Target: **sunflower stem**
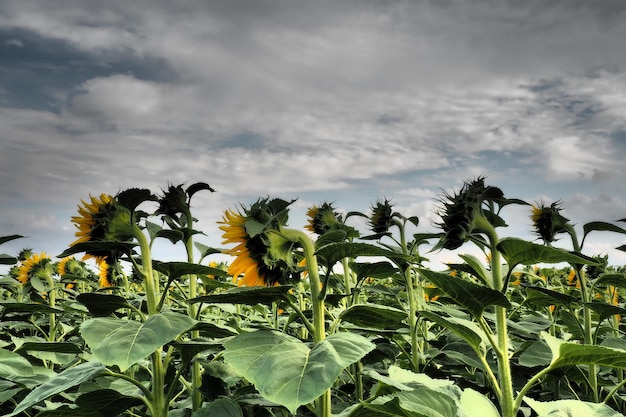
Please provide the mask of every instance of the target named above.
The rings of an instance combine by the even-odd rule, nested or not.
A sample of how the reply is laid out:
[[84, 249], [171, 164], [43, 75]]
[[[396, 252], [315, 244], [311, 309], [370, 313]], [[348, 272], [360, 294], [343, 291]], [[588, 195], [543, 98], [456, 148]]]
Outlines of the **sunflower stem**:
[[[202, 377], [200, 365], [199, 363], [194, 361], [191, 365], [191, 382], [192, 412], [197, 410], [202, 406], [203, 398], [200, 389], [202, 382]], [[188, 237], [185, 243], [188, 261], [190, 263], [194, 263], [193, 246], [193, 239], [192, 226], [193, 218], [188, 207], [185, 207], [185, 215], [187, 219], [186, 226], [187, 224]], [[197, 297], [197, 276], [194, 274], [188, 276], [189, 294], [189, 299]], [[188, 307], [188, 312], [189, 316], [195, 319], [197, 315], [197, 304], [191, 302]], [[191, 339], [198, 339], [200, 335], [199, 331], [191, 331]]]
[[[509, 343], [507, 321], [507, 307], [495, 306], [497, 346], [494, 350], [497, 358], [498, 366], [498, 376], [501, 394], [500, 399], [500, 404], [502, 417], [515, 417], [517, 412], [514, 392], [513, 390], [511, 368], [509, 354]], [[499, 239], [495, 229], [485, 216], [480, 215], [476, 217], [476, 229], [482, 231], [487, 235], [489, 242], [491, 258], [490, 263], [492, 274], [493, 289], [505, 292], [507, 288], [503, 288], [503, 283], [501, 267], [501, 257], [497, 247]]]
[[[310, 238], [303, 232], [294, 230], [299, 244], [302, 246], [306, 260], [311, 292], [312, 307], [313, 313], [313, 340], [316, 344], [321, 342], [326, 339], [326, 334], [324, 310], [325, 309], [323, 296], [321, 292], [321, 283], [319, 275], [319, 270], [314, 245]], [[317, 417], [331, 417], [331, 392], [329, 388], [317, 399]]]
[[[148, 311], [148, 315], [154, 315], [159, 313], [157, 302], [158, 298], [158, 283], [155, 278], [152, 266], [151, 252], [148, 240], [144, 234], [138, 226], [134, 225], [133, 228], [134, 236], [137, 240], [140, 247], [141, 265], [138, 271], [141, 276], [143, 276], [146, 289], [146, 298]], [[151, 354], [152, 372], [152, 379], [150, 401], [150, 406], [152, 417], [166, 417], [168, 413], [168, 407], [165, 401], [165, 374], [162, 357], [162, 348], [159, 348]]]
[[[575, 270], [580, 286], [581, 296], [583, 304], [584, 334], [584, 344], [593, 344], [592, 312], [589, 304], [591, 301], [591, 296], [589, 292], [587, 278], [582, 265], [571, 265]], [[588, 377], [590, 388], [592, 394], [593, 402], [599, 403], [598, 383], [596, 371], [597, 369], [595, 364], [588, 364]], [[582, 249], [578, 241], [576, 233], [572, 225], [568, 223], [565, 224], [565, 229], [571, 238], [573, 248], [575, 252], [580, 252]]]

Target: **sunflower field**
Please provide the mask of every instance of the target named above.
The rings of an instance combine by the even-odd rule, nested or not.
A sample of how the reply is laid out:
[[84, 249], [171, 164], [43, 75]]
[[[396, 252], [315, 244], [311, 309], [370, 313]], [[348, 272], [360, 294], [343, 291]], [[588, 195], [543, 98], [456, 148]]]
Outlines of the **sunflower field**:
[[[50, 255], [26, 249], [15, 256], [0, 254], [0, 263], [11, 268], [0, 280], [0, 414], [5, 416], [82, 417], [138, 416], [247, 417], [309, 416], [322, 417], [529, 417], [533, 416], [614, 417], [626, 414], [625, 269], [608, 265], [607, 257], [586, 254], [584, 244], [589, 233], [626, 233], [618, 224], [602, 221], [588, 222], [577, 232], [558, 204], [533, 204], [506, 196], [480, 176], [439, 197], [439, 222], [424, 233], [418, 218], [397, 213], [389, 200], [378, 200], [364, 212], [340, 213], [327, 202], [309, 208], [307, 225], [288, 226], [291, 201], [266, 197], [248, 206], [227, 209], [219, 221], [225, 248], [212, 248], [194, 241], [197, 234], [191, 201], [196, 193], [215, 191], [206, 183], [172, 186], [155, 194], [146, 189], [129, 189], [112, 196], [104, 194], [82, 201], [72, 222], [76, 227], [76, 241], [54, 260]], [[500, 213], [512, 205], [526, 205], [538, 239], [531, 241], [499, 235], [506, 225]], [[434, 251], [455, 251], [461, 261], [440, 272], [425, 267], [424, 244]], [[186, 259], [165, 262], [152, 258], [153, 243], [163, 239], [185, 248]], [[481, 258], [465, 253], [471, 245], [484, 254]], [[229, 255], [230, 262], [216, 262], [216, 255]], [[0, 236], [0, 244], [22, 236]]]

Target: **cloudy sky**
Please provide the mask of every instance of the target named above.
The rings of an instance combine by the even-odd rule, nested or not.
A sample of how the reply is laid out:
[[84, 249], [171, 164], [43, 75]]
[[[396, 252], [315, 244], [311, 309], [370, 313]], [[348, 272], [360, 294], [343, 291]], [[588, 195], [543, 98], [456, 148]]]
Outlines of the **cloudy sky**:
[[[420, 216], [419, 232], [434, 231], [436, 199], [443, 191], [458, 189], [464, 181], [485, 174], [487, 184], [502, 188], [506, 196], [533, 202], [563, 202], [563, 214], [579, 225], [592, 220], [613, 221], [626, 218], [626, 5], [622, 0], [492, 0], [338, 1], [246, 0], [234, 1], [92, 0], [8, 0], [0, 4], [0, 235], [21, 234], [29, 237], [2, 245], [0, 252], [14, 254], [25, 246], [57, 256], [75, 239], [70, 219], [81, 199], [134, 187], [148, 188], [156, 192], [170, 184], [207, 182], [218, 192], [197, 194], [193, 201], [202, 243], [219, 247], [222, 239], [215, 223], [225, 209], [266, 196], [296, 199], [289, 226], [300, 228], [305, 224], [304, 212], [309, 205], [330, 201], [341, 211], [366, 211], [377, 198], [388, 198], [402, 214]], [[626, 264], [626, 255], [612, 249], [626, 242], [623, 236], [600, 233], [586, 243], [586, 254], [609, 253], [611, 263]], [[527, 207], [510, 207], [504, 213], [510, 225], [500, 236], [532, 237]], [[157, 257], [178, 256], [175, 248], [164, 242]], [[451, 254], [437, 253], [432, 259], [451, 260]]]

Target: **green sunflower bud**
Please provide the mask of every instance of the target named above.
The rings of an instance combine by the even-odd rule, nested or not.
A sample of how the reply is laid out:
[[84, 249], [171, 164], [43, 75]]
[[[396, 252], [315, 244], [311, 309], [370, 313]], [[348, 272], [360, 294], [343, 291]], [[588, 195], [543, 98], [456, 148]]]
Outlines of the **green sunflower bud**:
[[371, 229], [374, 233], [378, 235], [382, 235], [388, 232], [390, 228], [393, 224], [393, 217], [392, 206], [389, 201], [390, 200], [385, 199], [384, 201], [377, 201], [376, 204], [371, 207], [371, 215], [368, 222]]
[[570, 221], [559, 213], [562, 209], [559, 202], [555, 202], [549, 206], [542, 205], [538, 206], [532, 206], [532, 210], [531, 217], [536, 234], [541, 237], [546, 244], [548, 244], [556, 240], [556, 235], [560, 233], [567, 233], [566, 225]]

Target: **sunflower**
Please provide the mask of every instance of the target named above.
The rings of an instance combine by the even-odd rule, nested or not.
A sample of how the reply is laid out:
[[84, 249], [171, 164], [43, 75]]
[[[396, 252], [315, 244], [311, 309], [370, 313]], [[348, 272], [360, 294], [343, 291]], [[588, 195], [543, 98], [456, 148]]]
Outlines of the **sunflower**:
[[51, 278], [52, 272], [51, 259], [44, 251], [39, 254], [32, 254], [22, 262], [18, 269], [17, 280], [26, 285], [35, 275], [41, 278]]
[[[453, 250], [459, 248], [463, 243], [481, 233], [485, 227], [506, 226], [504, 222], [493, 210], [494, 204], [502, 204], [506, 201], [502, 192], [499, 188], [491, 186], [485, 186], [484, 181], [482, 176], [472, 181], [466, 182], [458, 193], [451, 194], [445, 193], [440, 201], [441, 207], [438, 213], [442, 221], [438, 225], [445, 233], [435, 247]], [[484, 226], [488, 223], [492, 226]]]
[[[78, 239], [71, 244], [70, 247], [85, 243], [96, 242], [119, 241], [127, 241], [135, 236], [134, 224], [132, 222], [132, 215], [129, 209], [119, 203], [114, 197], [104, 193], [97, 197], [90, 196], [90, 201], [88, 202], [81, 200], [82, 206], [78, 206], [78, 215], [71, 218], [72, 221], [77, 229], [75, 235]], [[119, 257], [119, 250], [106, 248], [100, 249], [88, 248], [85, 252], [83, 259], [94, 258], [98, 264], [107, 257]]]
[[389, 229], [393, 224], [393, 217], [392, 206], [389, 201], [390, 200], [385, 199], [384, 201], [377, 201], [376, 204], [371, 207], [371, 215], [368, 222], [371, 229], [376, 235], [382, 235], [388, 233]]
[[286, 208], [291, 203], [278, 199], [269, 200], [265, 199], [256, 202], [248, 209], [242, 208], [242, 212], [236, 212], [232, 210], [225, 211], [220, 228], [223, 232], [224, 244], [236, 244], [234, 248], [224, 251], [237, 258], [228, 266], [228, 272], [240, 286], [267, 286], [279, 283], [285, 283], [291, 278], [299, 275], [294, 249], [296, 244], [282, 233], [282, 227], [286, 224], [287, 216]]
[[539, 205], [533, 205], [531, 209], [531, 217], [536, 234], [547, 244], [549, 244], [556, 240], [555, 236], [560, 233], [567, 233], [566, 225], [570, 221], [559, 213], [562, 209], [559, 202], [555, 202], [549, 206], [547, 206], [542, 203]]
[[113, 269], [111, 265], [105, 260], [101, 260], [98, 264], [99, 272], [98, 271], [99, 280], [99, 284], [101, 288], [108, 288], [114, 286]]
[[241, 214], [228, 209], [224, 214], [223, 220], [220, 223], [225, 225], [218, 227], [224, 232], [223, 237], [224, 239], [223, 244], [237, 244], [234, 248], [226, 250], [225, 252], [237, 258], [228, 266], [228, 272], [236, 281], [239, 286], [267, 286], [267, 281], [266, 276], [261, 271], [260, 259], [254, 259], [248, 247], [248, 243], [251, 242], [251, 238], [246, 231], [245, 226], [246, 218]]
[[343, 224], [340, 215], [334, 211], [332, 204], [324, 202], [321, 206], [314, 205], [307, 210], [308, 224], [304, 226], [304, 228], [319, 235], [321, 235], [329, 231], [339, 229]]

